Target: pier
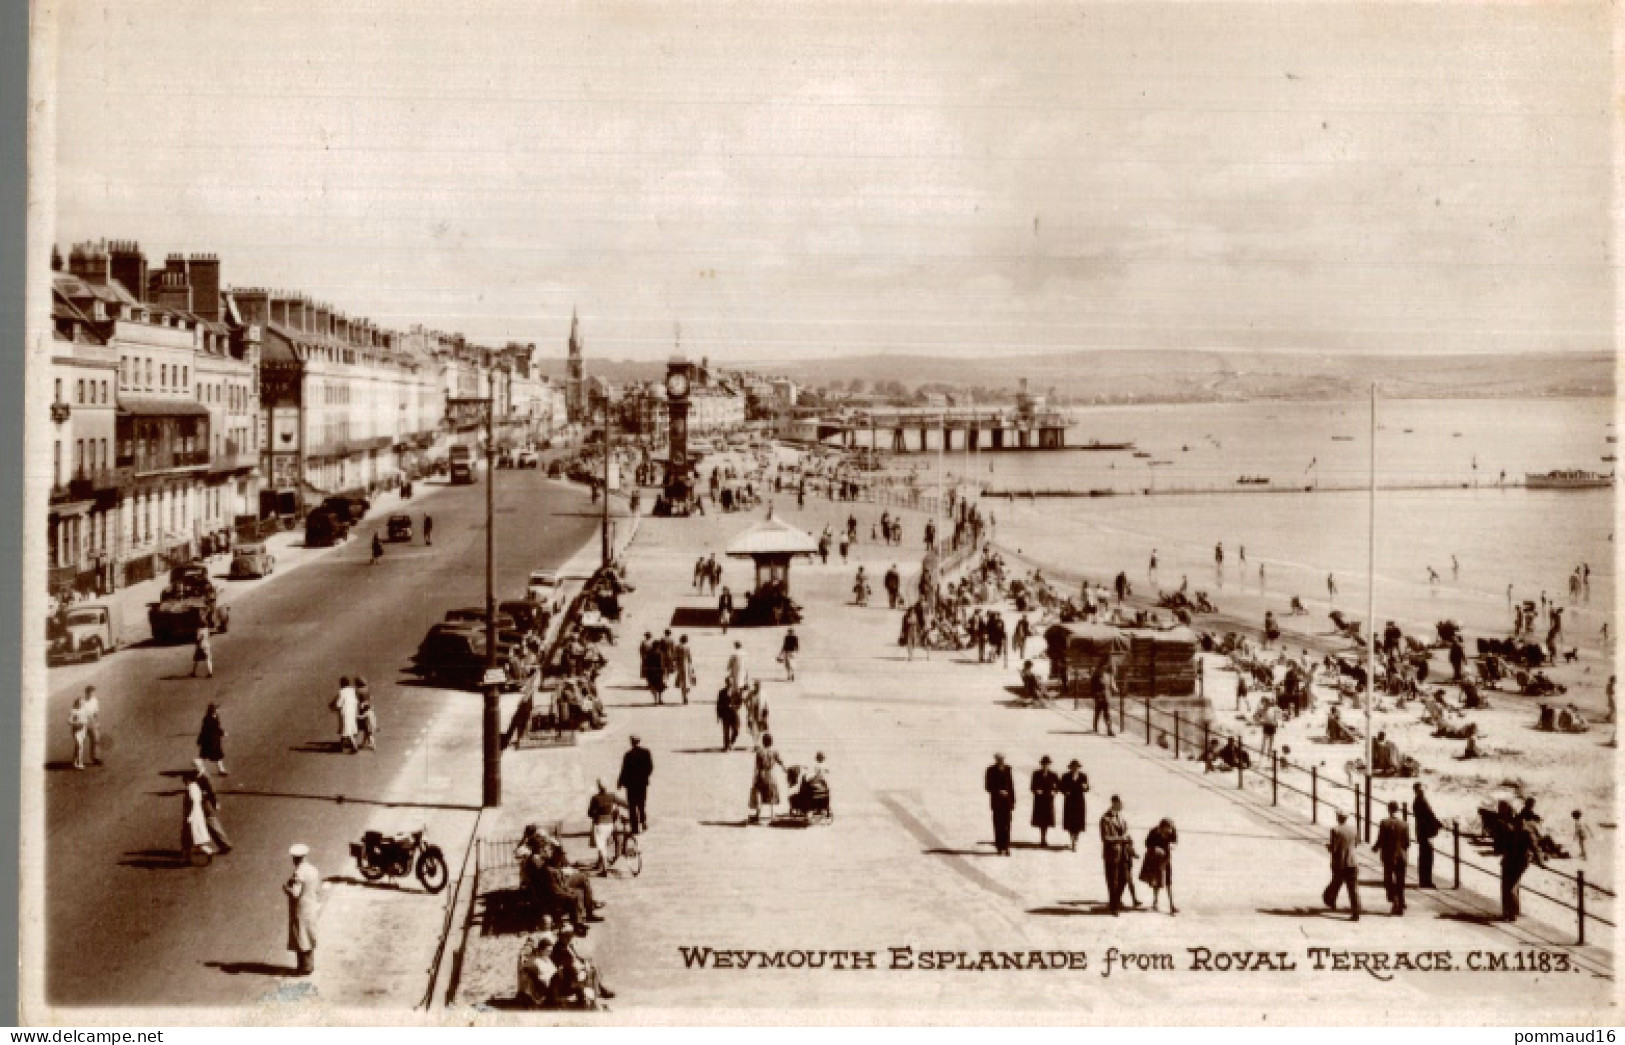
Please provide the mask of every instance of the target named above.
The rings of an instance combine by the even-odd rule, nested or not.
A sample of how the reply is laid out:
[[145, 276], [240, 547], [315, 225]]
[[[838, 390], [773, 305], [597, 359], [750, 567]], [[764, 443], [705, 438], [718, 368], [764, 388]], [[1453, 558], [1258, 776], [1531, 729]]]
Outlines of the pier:
[[1066, 432], [1076, 423], [1060, 409], [1048, 407], [1042, 397], [1027, 393], [1025, 379], [1013, 407], [959, 406], [890, 407], [846, 410], [834, 415], [790, 421], [783, 436], [791, 441], [835, 446], [850, 450], [870, 450], [895, 453], [1066, 450]]

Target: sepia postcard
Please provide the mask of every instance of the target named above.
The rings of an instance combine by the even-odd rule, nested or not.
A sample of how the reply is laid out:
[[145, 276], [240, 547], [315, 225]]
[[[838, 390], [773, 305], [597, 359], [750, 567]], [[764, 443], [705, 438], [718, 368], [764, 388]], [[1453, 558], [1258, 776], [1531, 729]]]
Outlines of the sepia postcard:
[[669, 2], [37, 0], [31, 22], [21, 969], [24, 1022], [36, 1025], [1421, 1024], [1571, 1027], [1617, 1024], [1617, 573], [1619, 9], [1604, 2], [1050, 2]]

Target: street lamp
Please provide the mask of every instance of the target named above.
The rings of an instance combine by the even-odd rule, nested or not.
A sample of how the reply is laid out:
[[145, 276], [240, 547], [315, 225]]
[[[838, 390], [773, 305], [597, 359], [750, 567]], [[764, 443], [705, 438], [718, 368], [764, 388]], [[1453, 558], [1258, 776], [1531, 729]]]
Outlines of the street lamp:
[[495, 531], [494, 514], [494, 404], [492, 396], [448, 398], [448, 416], [453, 416], [458, 409], [479, 406], [484, 414], [487, 480], [486, 487], [486, 513], [485, 610], [486, 654], [481, 686], [483, 693], [483, 776], [482, 805], [493, 808], [501, 805], [501, 756], [500, 687], [504, 677], [496, 662], [497, 645], [496, 641], [494, 575]]

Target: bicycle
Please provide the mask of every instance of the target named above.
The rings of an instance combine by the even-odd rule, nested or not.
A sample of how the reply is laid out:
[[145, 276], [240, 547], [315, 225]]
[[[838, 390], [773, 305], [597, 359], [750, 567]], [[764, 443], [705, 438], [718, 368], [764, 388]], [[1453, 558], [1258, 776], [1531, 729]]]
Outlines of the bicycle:
[[615, 819], [610, 841], [608, 863], [611, 870], [619, 863], [632, 877], [636, 877], [641, 873], [642, 865], [641, 847], [637, 835], [631, 832], [628, 818], [625, 813], [617, 813]]

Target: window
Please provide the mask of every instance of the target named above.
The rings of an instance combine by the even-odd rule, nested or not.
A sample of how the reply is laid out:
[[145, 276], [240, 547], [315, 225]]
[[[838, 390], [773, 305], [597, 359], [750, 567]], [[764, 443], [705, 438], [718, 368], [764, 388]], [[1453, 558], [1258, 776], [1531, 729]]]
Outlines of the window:
[[85, 440], [80, 439], [76, 441], [75, 476], [83, 475], [85, 469]]
[[76, 397], [75, 402], [80, 405], [85, 404], [85, 381], [81, 379], [76, 382]]
[[61, 486], [61, 457], [62, 445], [60, 440], [53, 442], [53, 486]]
[[159, 387], [167, 389], [169, 383], [168, 370], [167, 364], [160, 364], [159, 373]]
[[181, 386], [185, 388], [188, 383], [189, 368], [185, 366], [181, 366]]
[[125, 387], [129, 384], [128, 375], [128, 364], [129, 360], [127, 355], [121, 355], [120, 359], [118, 380], [121, 387]]
[[152, 356], [147, 356], [147, 384], [142, 387], [151, 388], [152, 386]]
[[55, 381], [55, 387], [54, 402], [58, 403], [62, 403], [63, 387], [62, 379], [58, 378]]
[[99, 466], [102, 470], [106, 470], [109, 466], [109, 442], [106, 438], [100, 440]]

